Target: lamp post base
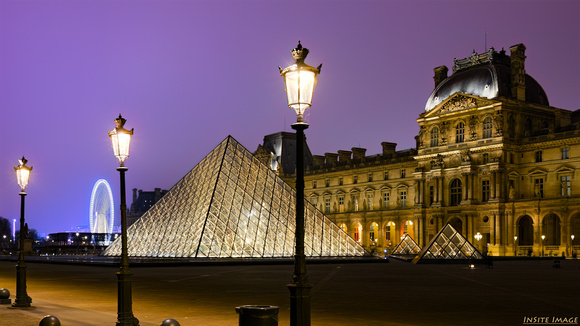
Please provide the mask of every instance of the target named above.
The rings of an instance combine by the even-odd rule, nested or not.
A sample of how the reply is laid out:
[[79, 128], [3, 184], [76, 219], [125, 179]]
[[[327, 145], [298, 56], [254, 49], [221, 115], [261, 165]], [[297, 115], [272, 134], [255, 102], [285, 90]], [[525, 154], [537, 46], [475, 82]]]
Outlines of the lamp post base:
[[15, 302], [12, 305], [12, 307], [17, 308], [26, 308], [31, 307], [31, 302], [32, 302], [31, 298], [27, 295], [26, 286], [26, 266], [23, 262], [19, 262], [16, 267], [17, 271], [17, 290]]
[[132, 273], [127, 269], [121, 268], [121, 271], [117, 272], [118, 284], [118, 317], [117, 321], [116, 326], [139, 326], [139, 320], [134, 317], [132, 310], [132, 285], [131, 281]]
[[291, 283], [287, 285], [290, 292], [290, 309], [291, 313], [290, 320], [290, 326], [310, 326], [311, 322], [310, 309], [310, 293], [312, 285], [308, 283], [308, 284]]

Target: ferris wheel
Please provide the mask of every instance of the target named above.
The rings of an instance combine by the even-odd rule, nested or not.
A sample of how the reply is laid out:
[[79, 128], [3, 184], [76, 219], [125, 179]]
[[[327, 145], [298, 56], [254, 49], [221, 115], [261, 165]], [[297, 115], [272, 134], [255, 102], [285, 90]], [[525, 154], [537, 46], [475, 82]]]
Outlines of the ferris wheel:
[[114, 206], [111, 188], [108, 182], [104, 179], [98, 179], [94, 185], [92, 191], [90, 203], [90, 225], [91, 233], [112, 233], [114, 218]]

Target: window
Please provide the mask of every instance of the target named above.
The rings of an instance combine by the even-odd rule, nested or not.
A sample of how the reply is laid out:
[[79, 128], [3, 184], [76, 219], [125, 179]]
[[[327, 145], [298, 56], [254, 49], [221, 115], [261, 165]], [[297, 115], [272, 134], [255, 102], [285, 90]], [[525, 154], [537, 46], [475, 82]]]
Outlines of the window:
[[374, 241], [375, 239], [375, 225], [374, 223], [370, 226], [369, 235], [369, 239], [370, 241]]
[[462, 185], [461, 180], [457, 179], [454, 179], [451, 184], [450, 203], [451, 206], [456, 206], [460, 204], [462, 196]]
[[317, 204], [317, 198], [313, 198], [312, 201], [312, 203], [316, 208]]
[[386, 171], [384, 173], [384, 180], [388, 180], [389, 178], [389, 173], [390, 172]]
[[372, 182], [373, 180], [373, 175], [374, 174], [370, 173], [368, 175], [368, 182]]
[[571, 191], [570, 192], [571, 182], [571, 176], [567, 175], [569, 176], [562, 176], [560, 177], [561, 191], [561, 196], [564, 197], [570, 197]]
[[542, 162], [542, 151], [539, 151], [535, 152], [535, 161], [538, 162]]
[[373, 195], [371, 194], [367, 194], [368, 211], [369, 210], [373, 210]]
[[313, 181], [313, 188], [317, 188], [317, 181]]
[[563, 148], [562, 149], [562, 159], [569, 159], [569, 147], [565, 147]]
[[406, 198], [407, 192], [405, 191], [401, 191], [400, 194], [400, 198], [399, 196], [400, 200], [401, 208], [406, 208]]
[[489, 180], [482, 180], [482, 202], [486, 202], [489, 201], [490, 197], [490, 184]]
[[345, 196], [341, 195], [338, 197], [339, 211], [339, 212], [343, 213], [344, 211], [344, 197]]
[[389, 192], [384, 192], [383, 195], [383, 208], [388, 208], [389, 206], [390, 195]]
[[430, 185], [429, 188], [429, 203], [430, 205], [433, 204], [434, 200], [434, 190], [435, 190], [433, 185]]
[[492, 136], [492, 121], [491, 117], [486, 117], [483, 122], [483, 133], [482, 138], [491, 138]]
[[435, 127], [431, 130], [430, 137], [430, 146], [433, 147], [437, 147], [438, 145], [439, 132], [437, 127]]
[[330, 198], [325, 198], [325, 213], [330, 213]]
[[385, 236], [386, 241], [390, 241], [391, 240], [390, 238], [391, 228], [390, 221], [389, 223], [385, 228], [385, 232], [386, 238]]
[[543, 198], [543, 178], [536, 178], [538, 179], [534, 179], [534, 196], [539, 198]]
[[339, 185], [342, 186], [343, 184], [343, 177], [340, 177], [339, 180]]
[[488, 164], [489, 162], [489, 155], [488, 153], [484, 153], [482, 157], [482, 164]]
[[329, 187], [330, 185], [330, 179], [326, 179], [325, 184], [326, 187]]
[[405, 178], [406, 176], [406, 170], [405, 169], [401, 169], [401, 178]]
[[464, 141], [465, 127], [463, 122], [459, 122], [456, 127], [456, 143], [463, 143]]
[[360, 226], [356, 226], [358, 227], [355, 227], [354, 233], [354, 237], [353, 237], [355, 241], [360, 242], [360, 231], [361, 227]]
[[358, 176], [355, 175], [353, 178], [353, 183], [356, 184], [358, 183]]

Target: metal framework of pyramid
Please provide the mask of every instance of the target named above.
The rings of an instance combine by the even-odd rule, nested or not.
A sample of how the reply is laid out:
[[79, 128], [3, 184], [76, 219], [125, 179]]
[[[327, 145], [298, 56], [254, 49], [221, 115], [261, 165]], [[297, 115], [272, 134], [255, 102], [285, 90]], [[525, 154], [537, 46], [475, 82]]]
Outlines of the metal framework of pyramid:
[[[270, 169], [262, 163], [232, 137], [228, 136], [189, 172], [164, 196], [128, 229], [128, 254], [133, 257], [160, 257], [207, 258], [252, 257], [260, 258], [273, 257], [293, 257], [295, 248], [295, 214], [296, 192]], [[311, 204], [305, 200], [305, 255], [312, 257], [332, 257], [363, 256], [367, 252], [359, 244]], [[119, 238], [102, 253], [106, 256], [121, 256], [121, 238]]]
[[483, 259], [483, 257], [479, 251], [449, 223], [447, 223], [425, 247], [418, 254], [413, 261], [413, 263], [418, 263], [433, 260], [462, 260]]
[[410, 234], [406, 234], [401, 241], [394, 249], [392, 255], [416, 255], [420, 252], [421, 248], [419, 246], [409, 235]]

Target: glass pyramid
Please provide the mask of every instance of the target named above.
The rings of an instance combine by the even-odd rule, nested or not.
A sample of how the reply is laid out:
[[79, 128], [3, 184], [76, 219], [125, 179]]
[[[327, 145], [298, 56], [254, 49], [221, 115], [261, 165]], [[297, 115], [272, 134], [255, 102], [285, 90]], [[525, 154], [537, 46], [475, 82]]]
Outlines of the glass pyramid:
[[421, 249], [417, 243], [407, 234], [406, 234], [401, 241], [394, 249], [392, 255], [417, 255], [420, 251]]
[[[273, 257], [293, 257], [295, 248], [295, 191], [233, 138], [229, 136], [189, 172], [164, 196], [128, 229], [128, 255], [134, 257], [168, 257], [201, 258], [254, 257], [258, 258]], [[366, 250], [311, 204], [305, 200], [305, 255], [312, 257], [364, 256]], [[119, 238], [102, 253], [106, 256], [121, 256], [121, 238]]]
[[483, 259], [483, 257], [475, 247], [465, 238], [451, 226], [451, 224], [447, 223], [428, 244], [427, 246], [422, 249], [412, 263], [417, 263], [423, 260], [433, 260], [474, 259]]

